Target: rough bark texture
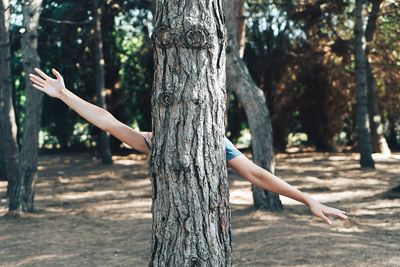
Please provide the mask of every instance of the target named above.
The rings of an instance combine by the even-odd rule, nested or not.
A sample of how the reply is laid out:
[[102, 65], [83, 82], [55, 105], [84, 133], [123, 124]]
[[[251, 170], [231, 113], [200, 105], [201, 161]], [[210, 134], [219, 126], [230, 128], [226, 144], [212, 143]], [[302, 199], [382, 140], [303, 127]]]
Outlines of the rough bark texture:
[[[96, 72], [95, 76], [96, 82], [96, 99], [97, 105], [105, 109], [106, 109], [106, 100], [104, 64], [105, 64], [103, 53], [103, 44], [101, 26], [101, 18], [102, 8], [98, 4], [98, 0], [93, 0], [94, 18], [94, 53], [96, 68]], [[112, 163], [112, 157], [110, 149], [110, 138], [109, 133], [100, 130], [98, 135], [98, 139], [97, 143], [98, 149], [100, 156], [102, 162], [107, 164]]]
[[[243, 106], [248, 120], [252, 137], [252, 145], [253, 159], [255, 163], [273, 173], [274, 171], [274, 159], [273, 138], [271, 122], [270, 116], [263, 91], [256, 85], [243, 61], [240, 57], [238, 47], [236, 35], [236, 19], [239, 13], [241, 7], [238, 5], [243, 5], [243, 1], [239, 0], [225, 0], [225, 7], [229, 36], [227, 54], [227, 88], [235, 93]], [[282, 211], [283, 207], [278, 194], [272, 193], [256, 187], [252, 185], [254, 203], [255, 207], [272, 211]]]
[[20, 160], [18, 176], [15, 184], [11, 186], [9, 210], [29, 211], [33, 211], [33, 205], [35, 190], [35, 181], [37, 174], [38, 137], [41, 122], [42, 104], [42, 93], [32, 87], [28, 74], [33, 72], [33, 68], [40, 66], [40, 59], [37, 53], [37, 38], [38, 34], [37, 30], [39, 21], [41, 0], [27, 0], [23, 2], [23, 27], [25, 30], [22, 37], [21, 43], [23, 62], [23, 66], [25, 74], [25, 85], [27, 102], [26, 103], [24, 124], [22, 142], [20, 154]]
[[0, 172], [0, 178], [8, 179], [9, 191], [11, 185], [15, 183], [18, 173], [18, 164], [19, 150], [17, 142], [17, 127], [15, 119], [15, 114], [12, 99], [11, 71], [10, 66], [10, 51], [9, 28], [10, 6], [8, 0], [0, 0], [0, 136], [1, 134], [0, 143], [0, 152], [1, 162], [0, 166], [2, 169]]
[[367, 86], [368, 88], [368, 103], [369, 119], [371, 131], [372, 152], [377, 153], [385, 153], [390, 154], [391, 152], [383, 133], [383, 127], [381, 115], [379, 114], [379, 110], [377, 102], [377, 98], [376, 85], [375, 78], [372, 69], [372, 63], [369, 57], [370, 47], [375, 35], [380, 8], [381, 0], [371, 0], [372, 7], [368, 17], [367, 26], [365, 31], [366, 47], [365, 51], [366, 55]]
[[231, 266], [232, 257], [229, 202], [229, 196], [223, 140], [224, 135], [225, 91], [225, 46], [226, 34], [221, 0], [175, 0], [165, 1], [160, 0], [156, 2], [155, 29], [153, 36], [155, 52], [155, 76], [152, 99], [153, 133], [153, 142], [151, 162], [151, 176], [153, 191], [153, 203], [152, 207], [153, 219], [152, 253], [149, 266]]
[[356, 0], [355, 17], [355, 28], [354, 32], [355, 36], [355, 50], [356, 72], [357, 103], [357, 109], [358, 143], [360, 155], [360, 163], [361, 167], [370, 168], [374, 168], [374, 162], [371, 156], [372, 152], [370, 130], [367, 95], [367, 77], [366, 64], [367, 62], [365, 52], [365, 42], [363, 24], [363, 18], [362, 14], [363, 8], [363, 0]]

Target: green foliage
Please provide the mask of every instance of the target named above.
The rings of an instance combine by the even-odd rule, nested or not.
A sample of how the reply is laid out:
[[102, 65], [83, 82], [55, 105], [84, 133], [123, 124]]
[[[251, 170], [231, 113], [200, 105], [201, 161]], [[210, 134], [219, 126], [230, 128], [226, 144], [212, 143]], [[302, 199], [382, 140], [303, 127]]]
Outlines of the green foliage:
[[[276, 147], [284, 150], [288, 144], [312, 144], [318, 149], [333, 149], [335, 145], [354, 145], [355, 119], [354, 105], [355, 91], [353, 45], [353, 3], [348, 1], [260, 1], [246, 2], [247, 30], [247, 40], [244, 59], [255, 81], [265, 93], [271, 113]], [[152, 1], [140, 0], [131, 1], [113, 0], [100, 2], [103, 7], [102, 28], [104, 47], [107, 102], [110, 111], [121, 121], [144, 130], [151, 130], [151, 95], [154, 67], [150, 35], [153, 30], [151, 13]], [[93, 48], [92, 1], [58, 0], [54, 1], [44, 0], [40, 22], [39, 41], [39, 53], [41, 57], [41, 67], [48, 73], [53, 66], [63, 74], [68, 88], [81, 97], [91, 102], [95, 100]], [[400, 44], [397, 27], [400, 21], [400, 5], [395, 1], [384, 1], [378, 22], [378, 27], [370, 54], [377, 85], [379, 108], [384, 121], [386, 136], [392, 148], [400, 144], [400, 91], [398, 85], [400, 81]], [[66, 149], [85, 149], [95, 144], [96, 130], [59, 101], [45, 97], [44, 101], [41, 140], [42, 147]], [[19, 1], [12, 1], [11, 47], [12, 51], [11, 65], [13, 77], [14, 101], [20, 137], [24, 118], [25, 92], [25, 75], [22, 71], [20, 47], [21, 31], [21, 6]], [[243, 109], [234, 96], [229, 96], [227, 135], [236, 142], [248, 127]]]
[[151, 131], [151, 89], [153, 78], [153, 74], [154, 70], [152, 48], [149, 31], [151, 30], [151, 13], [147, 10], [135, 10], [127, 14], [121, 14], [116, 21], [116, 41], [121, 62], [120, 76], [126, 97], [126, 107], [129, 107], [129, 124], [137, 122], [140, 129], [144, 130]]

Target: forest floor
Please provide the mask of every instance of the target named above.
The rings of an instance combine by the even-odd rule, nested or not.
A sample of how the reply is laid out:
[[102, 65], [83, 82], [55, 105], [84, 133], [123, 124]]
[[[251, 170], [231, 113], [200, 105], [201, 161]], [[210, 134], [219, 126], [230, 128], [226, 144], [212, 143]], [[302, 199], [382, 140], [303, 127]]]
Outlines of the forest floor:
[[[277, 154], [277, 174], [288, 182], [326, 204], [346, 210], [350, 218], [346, 223], [335, 219], [332, 227], [311, 216], [307, 207], [282, 196], [285, 212], [277, 213], [253, 210], [249, 183], [229, 170], [229, 175], [232, 215], [234, 266], [400, 266], [400, 199], [383, 199], [382, 193], [400, 183], [400, 153], [388, 158], [376, 155], [376, 170], [360, 171], [356, 153], [314, 153]], [[148, 165], [142, 155], [114, 156], [115, 164], [105, 166], [87, 154], [70, 154], [66, 155], [48, 155], [40, 157], [39, 178], [36, 185], [36, 213], [17, 216], [4, 216], [6, 212], [4, 199], [0, 204], [0, 266], [146, 266], [150, 255], [151, 233], [151, 186], [148, 174]], [[0, 181], [0, 200], [5, 198], [6, 183]]]

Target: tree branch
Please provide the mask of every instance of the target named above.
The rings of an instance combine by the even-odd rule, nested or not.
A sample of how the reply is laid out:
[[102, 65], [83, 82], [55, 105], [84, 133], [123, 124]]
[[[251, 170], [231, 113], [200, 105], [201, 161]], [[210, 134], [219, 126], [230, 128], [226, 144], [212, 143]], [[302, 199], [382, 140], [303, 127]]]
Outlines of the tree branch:
[[46, 18], [42, 17], [40, 19], [44, 21], [47, 21], [52, 23], [61, 24], [77, 25], [82, 24], [89, 24], [93, 22], [89, 20], [80, 21], [64, 20], [58, 20], [50, 18]]

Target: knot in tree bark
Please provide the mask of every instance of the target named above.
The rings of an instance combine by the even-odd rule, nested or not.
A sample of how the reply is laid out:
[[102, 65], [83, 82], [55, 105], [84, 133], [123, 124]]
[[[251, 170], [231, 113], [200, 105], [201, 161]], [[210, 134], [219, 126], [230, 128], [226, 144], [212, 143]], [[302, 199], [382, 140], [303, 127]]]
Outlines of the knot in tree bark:
[[193, 267], [200, 266], [201, 264], [201, 262], [199, 258], [193, 257], [191, 260], [191, 267]]
[[171, 93], [162, 93], [160, 96], [159, 100], [162, 105], [167, 106], [171, 105], [174, 101], [174, 95]]
[[156, 46], [160, 48], [164, 48], [164, 49], [172, 47], [173, 43], [174, 43], [175, 35], [174, 31], [169, 27], [167, 26], [159, 26], [155, 31], [152, 36], [153, 41], [154, 41]]
[[202, 49], [210, 47], [209, 36], [209, 32], [202, 26], [194, 26], [188, 30], [185, 34], [184, 39], [185, 37], [185, 43], [188, 48], [197, 49]]
[[197, 106], [200, 104], [200, 99], [193, 99], [192, 101], [196, 107]]

